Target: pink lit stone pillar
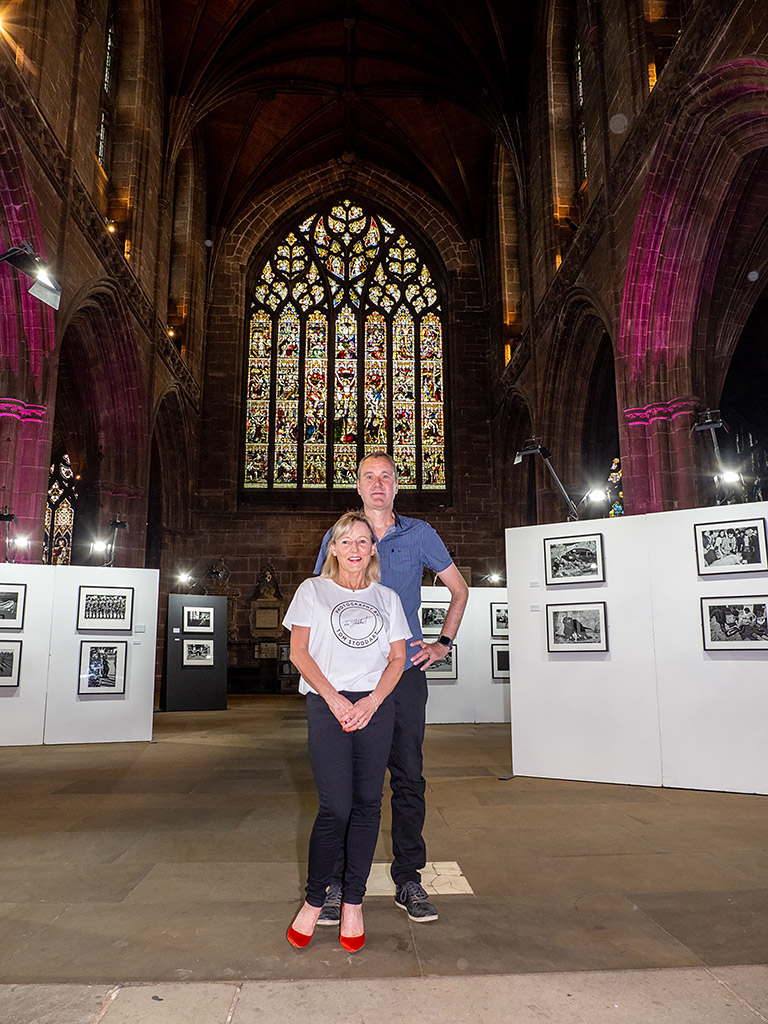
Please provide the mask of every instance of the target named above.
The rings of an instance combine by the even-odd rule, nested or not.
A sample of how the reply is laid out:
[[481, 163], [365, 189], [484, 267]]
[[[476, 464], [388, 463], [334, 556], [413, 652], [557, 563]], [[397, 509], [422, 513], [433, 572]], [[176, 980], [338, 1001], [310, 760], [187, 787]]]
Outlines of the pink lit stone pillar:
[[50, 424], [45, 407], [26, 403], [19, 400], [3, 398], [0, 402], [0, 509], [6, 507], [17, 516], [17, 523], [11, 530], [30, 539], [30, 547], [18, 553], [17, 562], [37, 562], [41, 561], [44, 524], [44, 511], [48, 484], [50, 453]]
[[693, 507], [698, 503], [698, 483], [694, 453], [693, 425], [700, 400], [688, 396], [624, 410], [624, 423], [622, 450], [622, 471], [626, 509], [631, 515]]

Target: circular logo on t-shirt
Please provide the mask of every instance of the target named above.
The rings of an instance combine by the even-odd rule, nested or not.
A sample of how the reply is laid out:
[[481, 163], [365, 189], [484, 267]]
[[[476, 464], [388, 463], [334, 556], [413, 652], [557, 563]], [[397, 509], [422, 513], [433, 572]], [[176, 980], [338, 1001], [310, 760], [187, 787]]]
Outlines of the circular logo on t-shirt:
[[335, 636], [346, 645], [352, 648], [366, 648], [376, 643], [378, 636], [384, 625], [382, 616], [378, 609], [371, 605], [360, 601], [349, 600], [336, 605], [331, 614], [331, 623]]

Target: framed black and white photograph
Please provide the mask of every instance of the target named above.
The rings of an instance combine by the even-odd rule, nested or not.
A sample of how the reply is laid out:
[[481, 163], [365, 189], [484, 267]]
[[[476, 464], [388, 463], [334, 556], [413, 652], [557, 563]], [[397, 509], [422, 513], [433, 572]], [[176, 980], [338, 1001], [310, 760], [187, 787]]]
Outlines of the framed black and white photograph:
[[604, 582], [603, 536], [599, 533], [575, 537], [544, 538], [545, 585], [555, 585]]
[[510, 679], [510, 653], [508, 645], [496, 644], [491, 645], [492, 669], [492, 678], [498, 681]]
[[420, 614], [420, 618], [423, 636], [438, 636], [442, 633], [445, 620], [449, 607], [449, 602], [425, 602], [421, 605]]
[[710, 651], [729, 650], [759, 650], [768, 651], [768, 626], [766, 622], [766, 612], [768, 608], [768, 594], [754, 597], [745, 596], [724, 598], [701, 598], [701, 614], [704, 643], [704, 649]]
[[14, 584], [0, 583], [0, 629], [19, 630], [23, 628], [25, 602], [26, 594], [26, 584]]
[[214, 633], [214, 607], [190, 606], [183, 606], [183, 633]]
[[768, 570], [768, 556], [766, 548], [766, 519], [758, 518], [718, 523], [696, 524], [694, 530], [697, 561], [699, 575], [743, 573]]
[[606, 605], [603, 601], [602, 602], [546, 605], [547, 625], [547, 649], [551, 653], [608, 651], [608, 642], [606, 620]]
[[78, 615], [77, 626], [78, 630], [111, 631], [130, 631], [132, 627], [134, 588], [101, 587], [93, 586], [80, 586], [79, 591]]
[[22, 641], [18, 640], [8, 641], [0, 639], [0, 687], [19, 687], [19, 681]]
[[445, 657], [435, 662], [426, 670], [426, 674], [429, 680], [456, 680], [458, 677], [458, 645], [454, 645], [449, 651]]
[[82, 695], [107, 694], [124, 694], [126, 685], [126, 673], [127, 641], [100, 641], [82, 641], [81, 646], [78, 694]]
[[491, 602], [490, 606], [491, 626], [491, 638], [505, 638], [509, 636], [508, 606], [506, 602]]
[[214, 641], [211, 639], [199, 639], [189, 640], [185, 639], [183, 642], [183, 650], [182, 665], [189, 667], [210, 667], [214, 665]]

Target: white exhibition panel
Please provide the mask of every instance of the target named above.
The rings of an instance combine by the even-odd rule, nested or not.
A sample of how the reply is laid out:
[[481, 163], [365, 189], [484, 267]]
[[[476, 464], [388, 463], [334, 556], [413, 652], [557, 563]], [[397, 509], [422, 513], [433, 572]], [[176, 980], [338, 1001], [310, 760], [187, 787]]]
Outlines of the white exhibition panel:
[[[510, 721], [509, 704], [509, 680], [493, 680], [491, 644], [507, 644], [507, 640], [491, 638], [491, 603], [506, 602], [506, 590], [502, 587], [472, 587], [469, 591], [469, 599], [456, 640], [457, 650], [457, 680], [431, 679], [428, 685], [429, 690], [426, 716], [427, 724], [505, 722]], [[450, 594], [446, 587], [422, 587], [422, 602], [449, 602]]]
[[[157, 570], [76, 566], [51, 567], [55, 575], [53, 616], [50, 631], [50, 661], [44, 735], [45, 744], [147, 741], [152, 738], [159, 574]], [[78, 694], [81, 640], [127, 640], [125, 694]], [[130, 632], [77, 631], [79, 587], [81, 587], [133, 587], [133, 623]]]
[[652, 580], [664, 786], [768, 794], [768, 653], [761, 651], [705, 651], [703, 647], [700, 599], [768, 596], [768, 575], [765, 571], [698, 576], [693, 525], [724, 522], [768, 517], [768, 502], [750, 504], [680, 511], [647, 516], [649, 556]]
[[0, 687], [0, 746], [42, 744], [46, 701], [46, 685], [48, 670], [50, 624], [53, 604], [53, 573], [50, 567], [39, 565], [21, 565], [5, 563], [0, 568], [0, 584], [26, 584], [25, 607], [22, 630], [0, 630], [2, 640], [21, 641], [20, 681], [17, 687]]
[[[645, 516], [508, 529], [506, 535], [510, 636], [512, 748], [515, 775], [657, 786], [661, 784], [661, 755]], [[546, 605], [596, 602], [607, 603], [608, 652], [547, 652]], [[545, 585], [544, 571], [544, 538], [574, 537], [602, 533], [605, 558], [605, 583]]]

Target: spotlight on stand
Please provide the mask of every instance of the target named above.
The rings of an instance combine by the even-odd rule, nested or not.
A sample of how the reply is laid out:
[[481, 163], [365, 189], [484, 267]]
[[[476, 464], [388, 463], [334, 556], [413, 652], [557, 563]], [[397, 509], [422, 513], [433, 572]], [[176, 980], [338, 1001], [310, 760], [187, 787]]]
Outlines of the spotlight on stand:
[[61, 287], [55, 279], [51, 276], [45, 263], [34, 251], [31, 245], [23, 240], [19, 245], [13, 246], [4, 253], [0, 254], [0, 262], [7, 262], [16, 269], [34, 281], [29, 293], [45, 304], [55, 309], [59, 308], [61, 296]]
[[104, 539], [98, 539], [92, 542], [90, 550], [92, 555], [96, 555], [104, 559], [102, 563], [103, 567], [113, 567], [116, 553], [117, 545], [118, 531], [128, 529], [128, 523], [117, 518], [110, 521], [109, 525], [113, 532], [111, 542]]
[[746, 490], [743, 479], [740, 473], [724, 466], [716, 432], [720, 428], [728, 430], [727, 426], [723, 423], [720, 410], [707, 409], [698, 414], [693, 430], [697, 432], [708, 431], [711, 436], [716, 462], [716, 470], [714, 478], [717, 505], [738, 503], [746, 500]]
[[569, 510], [568, 520], [578, 521], [579, 517], [578, 509], [570, 497], [551, 463], [551, 452], [541, 444], [541, 440], [537, 438], [530, 438], [524, 442], [523, 447], [515, 454], [514, 465], [519, 464], [524, 456], [540, 454], [555, 482]]
[[[0, 513], [0, 522], [5, 523], [5, 543], [4, 560], [6, 563], [10, 561], [15, 561], [15, 557], [16, 551], [10, 536], [10, 529], [12, 522], [14, 525], [17, 521], [15, 514], [9, 511], [7, 504], [4, 509], [3, 513]], [[13, 558], [10, 557], [12, 552]]]

